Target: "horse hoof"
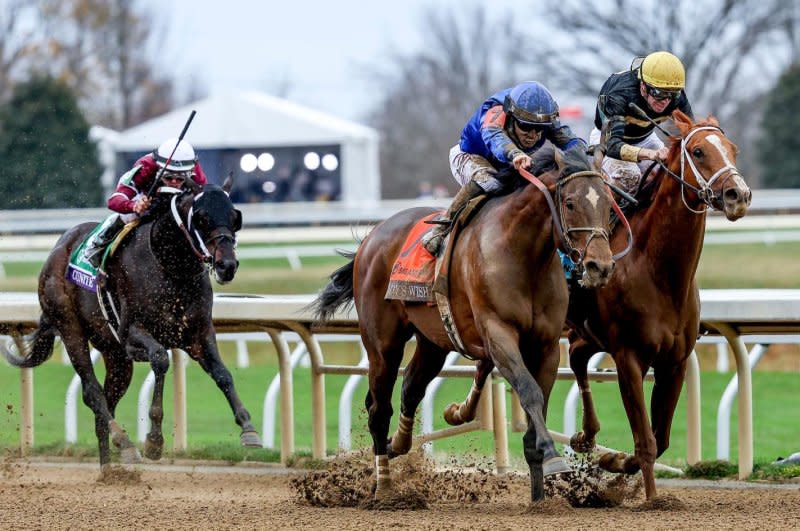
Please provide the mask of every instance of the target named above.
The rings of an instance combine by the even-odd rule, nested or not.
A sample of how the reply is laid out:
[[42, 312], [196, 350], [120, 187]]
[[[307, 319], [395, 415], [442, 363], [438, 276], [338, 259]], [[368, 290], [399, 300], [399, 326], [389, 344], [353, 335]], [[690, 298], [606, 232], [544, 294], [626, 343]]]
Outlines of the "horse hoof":
[[393, 493], [391, 478], [381, 478], [377, 480], [376, 486], [375, 497], [374, 495], [375, 500], [385, 500], [391, 497]]
[[160, 443], [156, 440], [152, 440], [150, 436], [147, 436], [144, 446], [144, 454], [146, 458], [156, 461], [161, 459], [163, 451], [163, 439], [162, 437]]
[[124, 464], [136, 464], [142, 462], [142, 457], [138, 449], [133, 446], [132, 446], [121, 449], [121, 462]]
[[254, 448], [261, 448], [263, 447], [261, 438], [257, 431], [253, 430], [254, 431], [245, 431], [241, 433], [240, 438], [240, 442], [243, 447]]
[[597, 464], [600, 468], [609, 472], [620, 473], [624, 471], [624, 463], [626, 458], [626, 454], [619, 452], [609, 452], [600, 456], [597, 461]]
[[579, 432], [574, 434], [570, 439], [570, 446], [575, 452], [582, 453], [587, 453], [591, 451], [594, 447], [594, 441], [589, 441], [586, 437], [584, 432]]
[[391, 459], [398, 456], [407, 454], [411, 448], [412, 444], [411, 437], [400, 437], [396, 434], [388, 441], [387, 448], [387, 453]]
[[548, 476], [556, 474], [561, 473], [571, 472], [571, 469], [564, 458], [560, 456], [556, 456], [547, 460], [543, 463], [543, 475]]
[[459, 412], [460, 408], [460, 404], [454, 403], [449, 404], [444, 412], [444, 418], [446, 422], [450, 425], [455, 426], [460, 425], [464, 423], [463, 419], [460, 418]]

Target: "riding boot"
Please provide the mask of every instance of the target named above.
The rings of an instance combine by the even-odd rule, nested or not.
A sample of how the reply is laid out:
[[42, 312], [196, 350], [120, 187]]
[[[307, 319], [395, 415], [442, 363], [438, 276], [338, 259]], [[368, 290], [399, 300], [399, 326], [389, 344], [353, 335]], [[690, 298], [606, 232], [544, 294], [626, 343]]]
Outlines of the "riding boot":
[[99, 268], [105, 248], [109, 245], [124, 227], [125, 223], [120, 216], [116, 216], [114, 220], [100, 231], [95, 237], [84, 253], [85, 258], [94, 268]]
[[432, 255], [437, 256], [444, 238], [450, 231], [456, 214], [472, 199], [484, 193], [484, 190], [474, 181], [469, 181], [456, 195], [453, 200], [445, 215], [446, 219], [446, 223], [442, 224], [437, 223], [431, 231], [423, 237], [422, 242], [424, 246]]

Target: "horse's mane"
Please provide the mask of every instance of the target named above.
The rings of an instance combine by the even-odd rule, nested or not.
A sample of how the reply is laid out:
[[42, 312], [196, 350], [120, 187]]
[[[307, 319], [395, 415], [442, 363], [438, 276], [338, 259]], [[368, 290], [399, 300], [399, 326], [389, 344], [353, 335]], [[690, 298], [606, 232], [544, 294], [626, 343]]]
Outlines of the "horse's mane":
[[[571, 174], [580, 171], [592, 170], [591, 162], [582, 145], [578, 145], [571, 148], [563, 152], [564, 167], [560, 174], [561, 176]], [[547, 172], [558, 169], [555, 158], [555, 148], [552, 144], [547, 144], [534, 153], [532, 157], [532, 163], [529, 171], [536, 176], [540, 176]], [[530, 183], [512, 167], [502, 169], [498, 174], [498, 179], [502, 182], [512, 182], [516, 184], [510, 188], [513, 190]]]

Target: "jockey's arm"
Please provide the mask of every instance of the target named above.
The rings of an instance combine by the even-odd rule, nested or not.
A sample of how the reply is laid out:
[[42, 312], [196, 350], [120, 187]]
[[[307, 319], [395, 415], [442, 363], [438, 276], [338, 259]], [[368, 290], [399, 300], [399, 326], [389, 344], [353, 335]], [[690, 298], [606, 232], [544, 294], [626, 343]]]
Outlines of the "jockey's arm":
[[583, 146], [584, 150], [587, 147], [586, 142], [582, 139], [574, 134], [569, 126], [565, 125], [558, 125], [550, 129], [550, 140], [555, 146], [562, 150], [567, 150], [577, 146]]
[[194, 173], [192, 177], [195, 182], [200, 185], [205, 185], [208, 181], [207, 177], [201, 166], [199, 160], [195, 165], [194, 169]]
[[524, 153], [513, 141], [505, 131], [506, 114], [503, 110], [502, 105], [495, 105], [487, 110], [481, 122], [481, 136], [484, 142], [496, 159], [501, 162], [509, 164], [520, 155]]

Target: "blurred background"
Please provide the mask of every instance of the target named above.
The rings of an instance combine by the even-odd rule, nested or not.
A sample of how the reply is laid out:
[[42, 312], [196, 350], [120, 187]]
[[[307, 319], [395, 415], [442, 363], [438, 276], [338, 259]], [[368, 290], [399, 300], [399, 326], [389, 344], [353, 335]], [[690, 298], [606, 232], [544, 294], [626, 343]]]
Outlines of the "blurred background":
[[467, 118], [489, 94], [529, 78], [545, 83], [560, 102], [563, 119], [582, 136], [588, 136], [598, 89], [610, 73], [628, 68], [634, 57], [664, 48], [681, 57], [687, 69], [687, 92], [698, 117], [714, 114], [740, 149], [738, 166], [754, 189], [800, 186], [800, 140], [794, 130], [800, 105], [800, 7], [781, 0], [608, 1], [591, 3], [569, 0], [470, 2], [412, 0], [393, 10], [358, 0], [336, 2], [234, 2], [223, 5], [209, 0], [1, 0], [0, 13], [0, 209], [98, 207], [132, 161], [171, 136], [177, 136], [191, 109], [199, 112], [187, 136], [212, 179], [220, 180], [233, 171], [237, 178], [235, 200], [244, 203], [315, 201], [366, 201], [450, 196], [456, 189], [445, 158]]

